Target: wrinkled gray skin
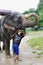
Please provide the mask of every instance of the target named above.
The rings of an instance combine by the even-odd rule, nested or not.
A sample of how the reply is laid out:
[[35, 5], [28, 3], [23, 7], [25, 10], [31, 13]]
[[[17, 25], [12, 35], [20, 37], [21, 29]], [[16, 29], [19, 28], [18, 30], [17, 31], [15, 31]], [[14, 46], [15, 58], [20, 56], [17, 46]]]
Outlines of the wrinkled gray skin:
[[[1, 26], [3, 26], [2, 28], [0, 26], [0, 33], [2, 33], [0, 36], [0, 40], [2, 40], [4, 42], [6, 55], [10, 55], [10, 47], [9, 49], [10, 45], [10, 39], [13, 39], [13, 37], [16, 32], [16, 31], [20, 29], [25, 30], [25, 28], [32, 27], [36, 25], [37, 25], [38, 21], [38, 15], [37, 15], [34, 13], [33, 13], [26, 15], [22, 15], [22, 14], [18, 12], [13, 12], [15, 13], [11, 13], [10, 15], [5, 16], [4, 20], [2, 17], [2, 20], [0, 22], [4, 21], [3, 22], [3, 25], [1, 23]], [[36, 17], [35, 18], [35, 20], [33, 22], [30, 20], [27, 19], [31, 17], [32, 16]], [[12, 29], [8, 28], [10, 27], [14, 28]], [[8, 26], [8, 27], [7, 28], [7, 26]], [[3, 28], [3, 31], [2, 29]]]

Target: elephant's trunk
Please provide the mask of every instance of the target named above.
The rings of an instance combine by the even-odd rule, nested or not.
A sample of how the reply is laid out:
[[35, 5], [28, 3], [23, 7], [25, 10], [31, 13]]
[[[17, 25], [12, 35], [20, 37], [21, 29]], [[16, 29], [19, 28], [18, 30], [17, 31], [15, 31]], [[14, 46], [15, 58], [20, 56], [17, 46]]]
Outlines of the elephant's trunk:
[[[38, 15], [34, 13], [30, 13], [30, 14], [24, 16], [23, 19], [23, 23], [22, 21], [23, 25], [24, 28], [30, 27], [34, 27], [33, 26], [37, 25], [38, 21]], [[32, 21], [27, 19], [31, 17], [32, 17], [36, 18]]]

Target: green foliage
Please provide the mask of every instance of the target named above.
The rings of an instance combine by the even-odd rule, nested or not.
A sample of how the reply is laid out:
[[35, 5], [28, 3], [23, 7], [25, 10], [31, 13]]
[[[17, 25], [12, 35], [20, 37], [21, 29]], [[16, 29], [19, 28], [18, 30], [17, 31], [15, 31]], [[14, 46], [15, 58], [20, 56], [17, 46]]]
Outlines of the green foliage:
[[23, 12], [23, 14], [27, 14], [32, 13], [37, 11], [33, 8], [32, 8], [28, 10]]
[[30, 17], [29, 20], [34, 20], [34, 17]]
[[[38, 26], [40, 27], [41, 26], [42, 28], [43, 24], [43, 0], [41, 0], [39, 1], [39, 5], [38, 6], [36, 11], [34, 8], [32, 8], [30, 9], [26, 11], [25, 10], [23, 14], [27, 14], [35, 12], [36, 13], [39, 15], [39, 19]], [[32, 18], [31, 19], [32, 21]]]
[[37, 24], [39, 24], [39, 26], [43, 27], [43, 21], [41, 21]]
[[37, 10], [37, 12], [39, 16], [39, 26], [43, 26], [43, 0], [40, 0]]

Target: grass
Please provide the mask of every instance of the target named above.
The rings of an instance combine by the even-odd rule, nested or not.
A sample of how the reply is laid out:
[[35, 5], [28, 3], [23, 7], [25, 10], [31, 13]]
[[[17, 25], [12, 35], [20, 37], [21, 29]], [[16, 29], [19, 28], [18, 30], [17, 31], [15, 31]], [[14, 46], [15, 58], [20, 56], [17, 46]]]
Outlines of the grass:
[[38, 55], [43, 55], [43, 51], [37, 54]]
[[43, 32], [43, 30], [36, 31], [34, 30], [28, 30], [27, 28], [26, 32], [31, 32], [29, 33], [33, 32], [31, 33], [38, 32]]
[[34, 57], [39, 58], [42, 57], [40, 56], [42, 55], [38, 55]]
[[43, 49], [43, 36], [41, 36], [39, 37], [30, 39], [28, 42], [28, 45], [35, 49], [39, 50]]
[[31, 53], [35, 54], [38, 52], [34, 51]]
[[37, 35], [35, 34], [39, 35], [43, 33], [43, 30], [39, 31], [31, 31], [33, 30], [30, 31], [28, 29], [26, 32], [31, 34], [29, 35]]

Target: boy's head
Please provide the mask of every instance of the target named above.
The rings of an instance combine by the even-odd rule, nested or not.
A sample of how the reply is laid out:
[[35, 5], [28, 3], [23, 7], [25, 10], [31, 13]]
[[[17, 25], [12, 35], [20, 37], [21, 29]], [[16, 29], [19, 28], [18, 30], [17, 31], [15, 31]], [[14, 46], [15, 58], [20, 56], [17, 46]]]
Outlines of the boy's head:
[[18, 35], [23, 35], [23, 30], [18, 30]]
[[18, 35], [22, 34], [20, 33], [22, 32], [18, 32]]

